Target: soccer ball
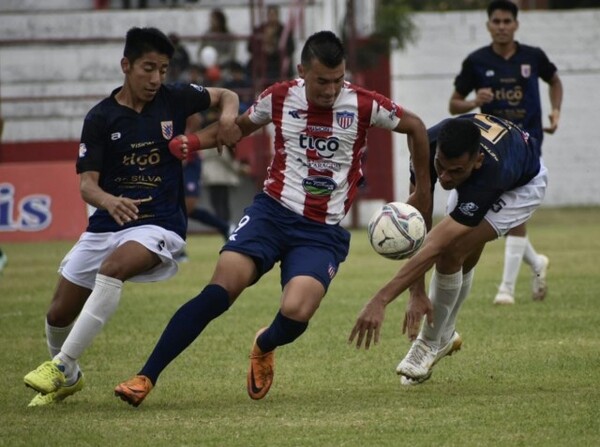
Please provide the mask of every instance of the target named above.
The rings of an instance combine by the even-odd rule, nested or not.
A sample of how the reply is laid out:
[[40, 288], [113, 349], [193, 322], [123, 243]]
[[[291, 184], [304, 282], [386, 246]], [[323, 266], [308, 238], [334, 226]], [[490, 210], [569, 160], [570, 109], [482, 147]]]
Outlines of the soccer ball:
[[379, 254], [384, 257], [395, 260], [399, 260], [408, 258], [414, 254], [421, 246], [425, 238], [427, 231], [425, 222], [419, 211], [411, 205], [400, 202], [392, 202], [385, 205], [374, 213], [368, 224], [368, 238], [374, 250]]

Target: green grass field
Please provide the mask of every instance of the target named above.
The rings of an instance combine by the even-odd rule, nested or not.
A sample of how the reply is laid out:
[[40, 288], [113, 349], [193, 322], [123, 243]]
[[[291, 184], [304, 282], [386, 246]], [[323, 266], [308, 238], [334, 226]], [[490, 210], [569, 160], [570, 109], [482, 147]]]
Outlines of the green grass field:
[[536, 248], [550, 257], [549, 294], [545, 302], [531, 301], [528, 268], [523, 266], [514, 307], [495, 307], [491, 304], [502, 269], [504, 242], [489, 243], [476, 272], [474, 287], [459, 316], [458, 327], [464, 341], [463, 350], [439, 363], [430, 381], [418, 387], [402, 388], [394, 369], [410, 346], [401, 331], [405, 294], [389, 305], [379, 346], [361, 352], [346, 343], [356, 315], [375, 290], [395, 272], [401, 264], [378, 257], [369, 246], [364, 231], [354, 231], [350, 254], [308, 330], [298, 341], [277, 351], [275, 383], [264, 401], [251, 401], [245, 391], [247, 356], [256, 330], [270, 322], [279, 306], [279, 274], [278, 267], [250, 289], [185, 352], [166, 369], [153, 392], [137, 410], [112, 396], [114, 386], [139, 370], [173, 312], [201, 289], [210, 276], [220, 243], [219, 236], [201, 235], [189, 239], [190, 260], [175, 278], [159, 284], [126, 284], [119, 310], [80, 361], [88, 382], [85, 390], [57, 406], [27, 409], [34, 392], [24, 386], [21, 377], [48, 357], [44, 337], [44, 316], [55, 285], [57, 265], [73, 243], [2, 244], [10, 260], [0, 279], [0, 326], [3, 385], [0, 395], [0, 446], [431, 446], [591, 446], [600, 444], [600, 264], [600, 209], [541, 209], [528, 227]]

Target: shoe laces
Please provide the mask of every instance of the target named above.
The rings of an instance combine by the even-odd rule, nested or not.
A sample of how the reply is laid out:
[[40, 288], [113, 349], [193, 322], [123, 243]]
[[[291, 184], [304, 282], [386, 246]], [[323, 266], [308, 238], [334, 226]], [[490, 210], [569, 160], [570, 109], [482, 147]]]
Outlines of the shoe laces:
[[431, 357], [434, 351], [429, 347], [421, 340], [416, 340], [411, 347], [406, 357], [406, 361], [411, 364], [416, 366], [420, 366], [425, 362], [429, 361], [429, 357]]
[[56, 376], [56, 370], [64, 374], [64, 372], [60, 369], [58, 364], [52, 362], [48, 362], [39, 366], [37, 370], [37, 374], [44, 377], [46, 379], [54, 379]]

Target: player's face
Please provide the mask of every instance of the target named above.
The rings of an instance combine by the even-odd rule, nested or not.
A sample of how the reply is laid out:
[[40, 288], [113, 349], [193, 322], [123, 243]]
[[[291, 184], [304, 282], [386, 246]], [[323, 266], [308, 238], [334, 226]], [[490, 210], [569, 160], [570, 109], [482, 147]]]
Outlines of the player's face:
[[457, 158], [448, 158], [437, 148], [434, 160], [434, 166], [438, 177], [438, 181], [444, 190], [451, 190], [456, 188], [471, 176], [472, 170], [480, 168], [483, 160], [483, 154], [480, 153], [470, 158], [468, 152]]
[[315, 58], [314, 58], [308, 66], [298, 65], [299, 74], [305, 81], [305, 85], [307, 100], [312, 104], [321, 108], [332, 108], [332, 107], [342, 88], [344, 82], [345, 72], [345, 62], [343, 62], [335, 68], [330, 68], [324, 65]]
[[139, 58], [132, 64], [128, 59], [124, 59], [122, 63], [124, 73], [126, 74], [126, 81], [133, 97], [142, 102], [150, 102], [154, 97], [158, 91], [162, 83], [164, 82], [169, 64], [169, 59], [166, 55], [155, 52], [149, 52]]
[[494, 43], [502, 45], [512, 43], [514, 39], [514, 35], [518, 27], [518, 22], [509, 11], [495, 10], [490, 17], [487, 23], [487, 27]]

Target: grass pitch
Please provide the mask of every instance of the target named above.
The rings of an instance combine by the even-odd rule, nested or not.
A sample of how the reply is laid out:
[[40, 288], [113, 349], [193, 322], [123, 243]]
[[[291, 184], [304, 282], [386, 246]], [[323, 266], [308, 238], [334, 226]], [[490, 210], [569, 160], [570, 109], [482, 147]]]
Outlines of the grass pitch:
[[139, 370], [175, 309], [201, 289], [210, 277], [220, 244], [219, 236], [191, 236], [189, 242], [190, 262], [182, 265], [178, 276], [164, 283], [126, 285], [118, 311], [80, 361], [88, 382], [84, 390], [61, 404], [42, 408], [26, 408], [34, 393], [23, 385], [21, 377], [48, 357], [44, 337], [44, 316], [56, 282], [56, 267], [73, 243], [3, 244], [10, 261], [0, 279], [0, 355], [4, 384], [0, 393], [0, 446], [325, 446], [565, 446], [596, 446], [600, 437], [600, 298], [598, 255], [600, 251], [600, 209], [539, 209], [528, 228], [536, 249], [550, 257], [549, 294], [544, 303], [530, 300], [530, 274], [526, 265], [522, 268], [514, 307], [496, 307], [491, 304], [502, 270], [504, 242], [489, 243], [476, 271], [473, 289], [458, 318], [458, 329], [464, 340], [462, 351], [439, 362], [430, 381], [414, 388], [403, 388], [393, 370], [410, 346], [401, 329], [406, 294], [388, 307], [380, 344], [366, 352], [347, 345], [348, 334], [362, 305], [401, 265], [379, 257], [370, 248], [364, 231], [354, 231], [350, 255], [305, 334], [297, 342], [277, 350], [275, 382], [264, 401], [251, 401], [245, 392], [247, 357], [256, 329], [270, 323], [279, 305], [279, 273], [277, 268], [243, 294], [227, 313], [212, 323], [196, 342], [166, 369], [153, 392], [137, 410], [113, 397], [113, 387]]

